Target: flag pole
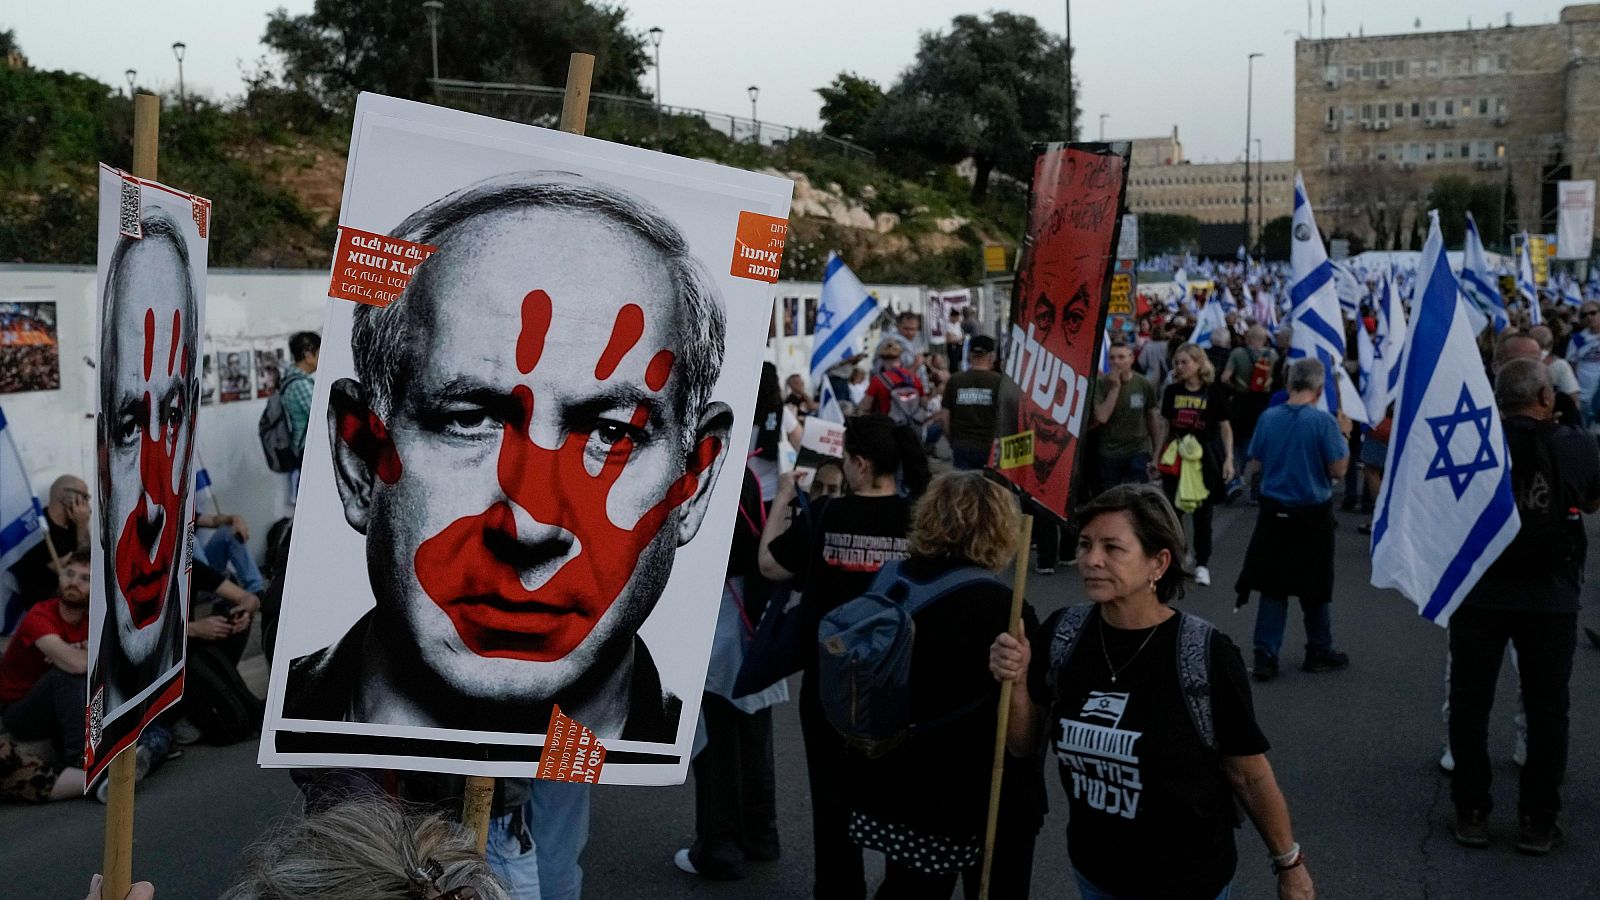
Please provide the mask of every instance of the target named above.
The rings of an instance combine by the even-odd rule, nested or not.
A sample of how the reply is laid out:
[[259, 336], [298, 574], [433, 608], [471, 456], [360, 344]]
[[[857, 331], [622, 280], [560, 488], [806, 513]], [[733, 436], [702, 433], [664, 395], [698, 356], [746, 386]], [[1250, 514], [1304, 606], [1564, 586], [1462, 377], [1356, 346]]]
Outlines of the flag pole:
[[[102, 866], [103, 872], [102, 896], [119, 900], [127, 895], [132, 885], [132, 849], [136, 741], [123, 749], [109, 764], [107, 777], [109, 781]], [[133, 176], [154, 181], [158, 177], [157, 170], [160, 100], [154, 95], [141, 93], [134, 96]]]
[[[997, 828], [1006, 750], [1006, 738], [1009, 722], [1009, 709], [1014, 683], [1008, 680], [1001, 683], [991, 777], [991, 785], [985, 830], [979, 894], [979, 900], [988, 900]], [[1019, 639], [1023, 637], [1021, 623], [1027, 578], [1028, 548], [1032, 533], [1033, 516], [1025, 513], [1021, 518], [1017, 548], [1008, 632]]]
[[[585, 134], [595, 56], [587, 53], [573, 52], [569, 60], [569, 68], [560, 120], [560, 130], [580, 135]], [[482, 776], [467, 776], [462, 818], [464, 825], [476, 835], [479, 854], [485, 853], [495, 782], [495, 778]]]

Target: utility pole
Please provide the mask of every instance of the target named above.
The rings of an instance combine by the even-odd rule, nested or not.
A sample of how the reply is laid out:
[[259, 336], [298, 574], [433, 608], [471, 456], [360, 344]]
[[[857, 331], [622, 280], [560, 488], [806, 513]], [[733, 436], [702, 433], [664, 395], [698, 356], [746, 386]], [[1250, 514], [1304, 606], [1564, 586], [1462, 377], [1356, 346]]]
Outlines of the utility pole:
[[178, 65], [178, 73], [180, 110], [186, 110], [186, 98], [183, 73], [183, 62], [186, 49], [186, 44], [180, 41], [172, 43], [172, 49]]
[[657, 117], [657, 132], [659, 137], [661, 131], [663, 114], [661, 94], [660, 46], [664, 30], [659, 27], [652, 27], [647, 33], [653, 48], [656, 89], [655, 96]]
[[1066, 54], [1066, 120], [1067, 138], [1069, 142], [1073, 137], [1073, 108], [1074, 96], [1072, 72], [1071, 12], [1070, 0], [1065, 0], [1065, 32]]
[[1248, 57], [1247, 64], [1247, 118], [1245, 166], [1244, 171], [1243, 220], [1244, 244], [1248, 251], [1250, 244], [1250, 170], [1251, 128], [1253, 84], [1253, 60], [1264, 55], [1253, 51]]
[[1108, 113], [1101, 113], [1099, 116], [1099, 141], [1105, 141], [1105, 122], [1109, 115]]
[[[1263, 212], [1264, 190], [1264, 155], [1262, 149], [1262, 139], [1255, 137], [1257, 169], [1257, 226], [1256, 230], [1257, 246], [1260, 250], [1264, 232]], [[1258, 255], [1264, 256], [1264, 249]]]
[[430, 27], [432, 59], [432, 77], [435, 82], [439, 77], [439, 68], [437, 42], [437, 33], [439, 21], [444, 5], [440, 0], [427, 0], [422, 5]]

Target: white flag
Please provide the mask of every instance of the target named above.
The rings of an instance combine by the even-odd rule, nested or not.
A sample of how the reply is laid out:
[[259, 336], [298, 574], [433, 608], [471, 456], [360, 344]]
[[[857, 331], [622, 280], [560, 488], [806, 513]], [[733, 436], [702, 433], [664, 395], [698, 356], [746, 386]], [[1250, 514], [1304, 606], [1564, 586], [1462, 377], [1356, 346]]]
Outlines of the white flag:
[[1435, 212], [1421, 260], [1416, 308], [1403, 358], [1394, 423], [1372, 536], [1372, 584], [1398, 589], [1416, 604], [1422, 616], [1442, 626], [1519, 531], [1520, 523], [1513, 496], [1509, 456], [1501, 421], [1454, 276], [1449, 269]]

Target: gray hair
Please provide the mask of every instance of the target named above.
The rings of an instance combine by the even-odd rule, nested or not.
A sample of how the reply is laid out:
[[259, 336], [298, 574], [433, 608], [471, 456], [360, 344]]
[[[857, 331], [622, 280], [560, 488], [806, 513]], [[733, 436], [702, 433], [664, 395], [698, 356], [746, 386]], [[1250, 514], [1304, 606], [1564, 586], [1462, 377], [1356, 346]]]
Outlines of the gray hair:
[[[389, 234], [417, 243], [442, 244], [452, 229], [480, 215], [521, 207], [579, 211], [596, 214], [639, 235], [666, 258], [671, 277], [678, 289], [681, 346], [677, 358], [687, 384], [679, 399], [679, 410], [693, 415], [710, 403], [725, 351], [726, 320], [722, 299], [707, 269], [692, 254], [678, 226], [649, 203], [622, 191], [575, 174], [555, 171], [537, 171], [494, 176], [450, 194], [412, 213]], [[369, 392], [369, 402], [376, 414], [387, 418], [395, 398], [403, 391], [410, 366], [403, 348], [419, 338], [407, 316], [394, 313], [414, 292], [410, 286], [386, 308], [359, 304], [354, 313], [351, 347], [358, 376]]]
[[1326, 374], [1323, 363], [1319, 360], [1306, 358], [1298, 360], [1290, 365], [1287, 378], [1289, 391], [1293, 393], [1307, 391], [1320, 391], [1325, 384]]
[[[462, 826], [437, 813], [408, 812], [399, 802], [379, 797], [354, 797], [276, 829], [251, 848], [238, 880], [222, 896], [222, 900], [307, 900], [338, 897], [347, 900], [408, 900], [428, 894], [415, 891], [412, 880], [419, 879], [444, 893], [463, 886], [475, 889], [479, 900], [511, 900], [477, 849], [475, 836]], [[430, 881], [424, 874], [433, 863], [439, 876]]]
[[1541, 394], [1546, 390], [1554, 391], [1553, 384], [1547, 365], [1537, 360], [1521, 358], [1507, 361], [1500, 367], [1495, 380], [1495, 402], [1503, 412], [1513, 412], [1538, 405]]
[[1549, 351], [1553, 345], [1554, 339], [1553, 331], [1547, 326], [1539, 325], [1529, 329], [1528, 335], [1536, 341], [1542, 351]]

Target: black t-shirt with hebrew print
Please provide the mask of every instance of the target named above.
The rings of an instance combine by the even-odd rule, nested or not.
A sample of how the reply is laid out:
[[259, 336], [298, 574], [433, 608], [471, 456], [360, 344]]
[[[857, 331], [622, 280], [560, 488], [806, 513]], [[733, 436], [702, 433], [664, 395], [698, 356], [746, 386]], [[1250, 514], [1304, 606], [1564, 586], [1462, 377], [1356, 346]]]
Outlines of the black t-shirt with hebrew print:
[[[1061, 614], [1057, 611], [1034, 633], [1028, 687], [1034, 701], [1047, 707], [1048, 749], [1055, 753], [1069, 803], [1068, 848], [1073, 865], [1091, 882], [1112, 895], [1152, 900], [1212, 900], [1232, 878], [1237, 860], [1233, 834], [1236, 821], [1232, 790], [1218, 755], [1203, 744], [1180, 692], [1177, 653], [1179, 617], [1174, 615], [1154, 630], [1126, 630], [1105, 626], [1097, 612], [1089, 616], [1059, 682], [1050, 670], [1050, 643]], [[1210, 677], [1214, 728], [1220, 755], [1243, 756], [1265, 753], [1269, 745], [1256, 724], [1244, 664], [1233, 642], [1218, 630], [1212, 634]], [[1113, 683], [1108, 657], [1119, 673]]]

